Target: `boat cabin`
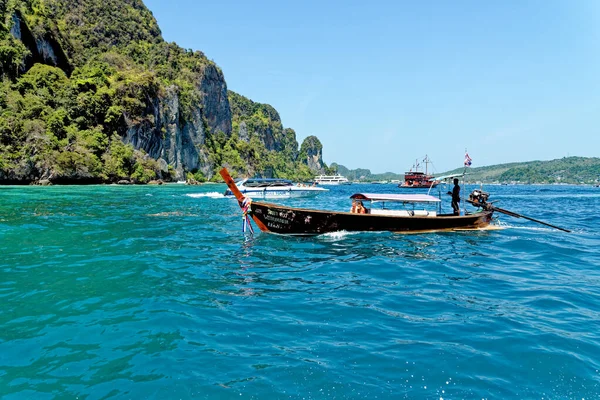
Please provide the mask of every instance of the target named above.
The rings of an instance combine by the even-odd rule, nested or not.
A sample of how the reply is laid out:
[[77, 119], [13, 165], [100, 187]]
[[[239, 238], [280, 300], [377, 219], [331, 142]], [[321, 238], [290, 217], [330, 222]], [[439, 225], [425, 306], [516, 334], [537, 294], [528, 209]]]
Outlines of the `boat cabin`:
[[427, 194], [384, 194], [356, 193], [349, 197], [353, 200], [370, 201], [369, 214], [375, 215], [396, 216], [405, 216], [410, 217], [414, 216], [429, 217], [437, 217], [441, 212], [441, 199]]

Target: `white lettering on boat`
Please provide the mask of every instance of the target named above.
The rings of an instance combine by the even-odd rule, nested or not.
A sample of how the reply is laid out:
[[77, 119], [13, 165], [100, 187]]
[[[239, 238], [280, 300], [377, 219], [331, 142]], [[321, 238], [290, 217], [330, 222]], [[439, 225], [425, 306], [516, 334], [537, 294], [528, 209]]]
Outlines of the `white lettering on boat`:
[[295, 213], [288, 211], [284, 211], [270, 210], [270, 208], [264, 218], [267, 222], [267, 226], [272, 228], [281, 229], [285, 225], [290, 225], [295, 217]]

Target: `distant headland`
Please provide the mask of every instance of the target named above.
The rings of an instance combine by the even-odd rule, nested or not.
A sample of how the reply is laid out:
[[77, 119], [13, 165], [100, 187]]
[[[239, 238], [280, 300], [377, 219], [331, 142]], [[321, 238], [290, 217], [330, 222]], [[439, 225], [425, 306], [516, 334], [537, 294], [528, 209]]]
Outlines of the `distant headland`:
[[[600, 180], [600, 158], [572, 157], [563, 158], [547, 161], [534, 161], [511, 163], [479, 167], [467, 167], [467, 174], [465, 178], [467, 182], [507, 184], [598, 184]], [[351, 180], [365, 182], [402, 180], [404, 175], [391, 172], [373, 174], [367, 169], [355, 169], [351, 170], [333, 162], [330, 166]], [[458, 168], [453, 170], [434, 174], [438, 176], [457, 174], [462, 174], [464, 168]]]

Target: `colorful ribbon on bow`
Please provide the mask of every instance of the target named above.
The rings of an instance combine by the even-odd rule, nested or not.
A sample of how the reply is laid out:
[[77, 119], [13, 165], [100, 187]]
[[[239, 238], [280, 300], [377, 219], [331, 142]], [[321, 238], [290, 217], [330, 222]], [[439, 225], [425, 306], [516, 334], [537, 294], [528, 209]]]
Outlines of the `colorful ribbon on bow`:
[[249, 228], [251, 234], [255, 234], [254, 233], [249, 214], [251, 211], [250, 204], [251, 206], [252, 199], [248, 197], [244, 197], [243, 201], [239, 204], [243, 212], [243, 217], [242, 215], [243, 221], [242, 232], [245, 233], [247, 228]]

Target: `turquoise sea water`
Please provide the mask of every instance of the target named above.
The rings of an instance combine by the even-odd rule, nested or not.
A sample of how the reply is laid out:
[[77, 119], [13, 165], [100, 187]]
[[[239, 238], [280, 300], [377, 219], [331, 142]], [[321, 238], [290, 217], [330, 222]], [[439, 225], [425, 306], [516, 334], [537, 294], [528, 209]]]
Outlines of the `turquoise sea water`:
[[[0, 187], [0, 398], [5, 399], [187, 399], [194, 398], [245, 399], [400, 399], [600, 399], [600, 188], [577, 186], [490, 186], [486, 188], [501, 207], [574, 230], [570, 234], [500, 214], [502, 230], [408, 235], [385, 233], [340, 233], [309, 238], [293, 238], [258, 233], [252, 237], [241, 233], [242, 218], [236, 201], [221, 197], [225, 185], [169, 186]], [[290, 199], [277, 202], [310, 207], [348, 210], [348, 196], [355, 192], [400, 192], [394, 185], [353, 185], [340, 187], [311, 199]]]

